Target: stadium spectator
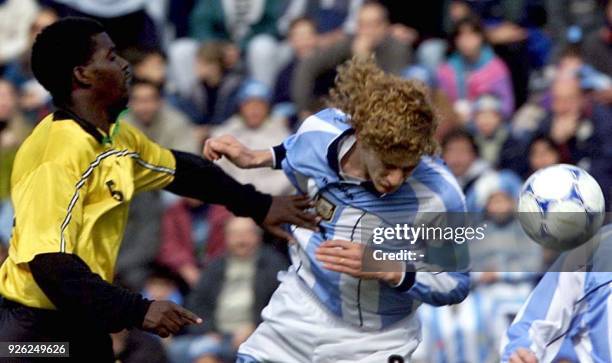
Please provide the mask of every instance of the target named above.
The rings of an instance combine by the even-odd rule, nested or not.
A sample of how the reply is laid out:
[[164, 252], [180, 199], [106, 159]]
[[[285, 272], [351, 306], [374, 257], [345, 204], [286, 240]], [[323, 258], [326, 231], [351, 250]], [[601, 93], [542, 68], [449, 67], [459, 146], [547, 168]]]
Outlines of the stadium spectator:
[[134, 77], [137, 79], [148, 81], [153, 83], [160, 87], [164, 87], [167, 79], [167, 60], [165, 55], [161, 50], [156, 48], [148, 49], [133, 47], [134, 48], [129, 48], [122, 52], [122, 56], [131, 64]]
[[528, 158], [529, 174], [541, 169], [561, 162], [561, 153], [557, 144], [549, 137], [541, 135], [532, 140], [527, 150]]
[[[390, 25], [387, 10], [381, 5], [375, 2], [366, 2], [361, 8], [358, 15], [357, 26], [355, 35], [330, 47], [321, 50], [314, 55], [306, 58], [299, 63], [295, 71], [295, 76], [291, 92], [292, 98], [299, 112], [303, 116], [319, 108], [317, 104], [319, 95], [315, 93], [315, 86], [318, 79], [325, 76], [329, 77], [330, 72], [334, 73], [337, 66], [354, 56], [367, 57], [374, 54], [378, 64], [384, 71], [399, 74], [408, 63], [410, 58], [410, 48], [407, 43], [396, 40], [391, 34]], [[329, 88], [330, 84], [324, 88]]]
[[277, 22], [281, 15], [282, 9], [282, 2], [272, 0], [250, 1], [232, 0], [228, 1], [214, 0], [198, 0], [190, 17], [191, 36], [200, 42], [215, 41], [229, 41], [238, 45], [244, 54], [249, 72], [251, 76], [271, 86], [279, 66], [277, 65], [279, 45], [275, 38], [277, 34]]
[[442, 157], [448, 166], [466, 195], [468, 196], [476, 180], [485, 172], [491, 168], [488, 162], [479, 157], [479, 151], [474, 139], [469, 132], [463, 129], [457, 129], [448, 133], [442, 141]]
[[[260, 149], [281, 143], [290, 134], [286, 119], [270, 114], [271, 91], [266, 85], [254, 80], [248, 80], [242, 86], [237, 96], [239, 107], [238, 113], [231, 117], [221, 125], [213, 129], [212, 136], [217, 137], [221, 136], [236, 139], [248, 147], [255, 149]], [[255, 169], [240, 169], [224, 158], [216, 164], [239, 181], [253, 184], [258, 190], [278, 194], [286, 194], [293, 190], [288, 180], [282, 171], [261, 168]]]
[[294, 81], [296, 67], [299, 62], [313, 54], [320, 40], [317, 31], [316, 25], [312, 19], [304, 17], [294, 19], [288, 28], [288, 42], [292, 50], [293, 55], [291, 60], [288, 63], [279, 73], [276, 80], [274, 89], [273, 102], [277, 108], [282, 107], [284, 116], [291, 117], [295, 115], [295, 107], [291, 102], [291, 87]]
[[220, 256], [225, 250], [223, 231], [224, 225], [230, 214], [224, 207], [204, 204], [195, 199], [183, 198], [166, 209], [163, 214], [161, 229], [162, 242], [156, 259], [159, 264], [167, 267], [182, 278], [190, 287], [194, 286], [199, 279], [201, 270], [207, 263]]
[[188, 363], [208, 356], [208, 362], [234, 362], [238, 347], [254, 330], [261, 321], [260, 314], [278, 285], [276, 276], [278, 272], [286, 269], [287, 263], [284, 257], [269, 247], [261, 246], [261, 232], [253, 222], [247, 219], [234, 217], [228, 221], [224, 231], [227, 248], [227, 254], [213, 262], [202, 272], [202, 277], [188, 299], [187, 305], [208, 319], [197, 329], [189, 329], [190, 336], [174, 339], [169, 348], [169, 354], [175, 363]]
[[[242, 75], [227, 68], [225, 60], [225, 45], [220, 42], [205, 42], [197, 50], [195, 60], [191, 68], [181, 68], [182, 77], [172, 78], [172, 82], [176, 87], [176, 106], [188, 115], [196, 124], [200, 125], [199, 139], [204, 139], [208, 129], [202, 126], [209, 124], [218, 124], [229, 118], [233, 113], [236, 107], [235, 98], [243, 79]], [[176, 74], [176, 68], [171, 73]], [[170, 67], [175, 68], [175, 64]]]
[[150, 138], [165, 147], [177, 150], [195, 153], [199, 152], [200, 146], [193, 133], [193, 126], [190, 121], [186, 116], [163, 100], [159, 85], [151, 81], [139, 80], [135, 80], [131, 88], [130, 97], [129, 112], [126, 116], [127, 121], [136, 126]]
[[586, 100], [578, 79], [571, 76], [560, 76], [551, 87], [551, 110], [540, 124], [534, 134], [548, 136], [560, 147], [562, 160], [582, 167], [588, 170], [593, 158], [597, 152], [597, 146], [594, 142], [594, 123], [585, 112], [586, 108]]
[[545, 24], [545, 19], [536, 19], [535, 9], [542, 9], [542, 5], [524, 0], [503, 0], [471, 1], [461, 0], [470, 7], [470, 12], [482, 20], [487, 39], [497, 54], [512, 71], [510, 75], [513, 85], [515, 104], [521, 106], [527, 98], [527, 88], [531, 66], [540, 66], [548, 54], [550, 42], [547, 35], [540, 28]]
[[1, 75], [6, 64], [18, 58], [28, 47], [28, 38], [30, 27], [34, 20], [38, 10], [38, 6], [35, 0], [7, 0], [0, 2], [0, 73]]
[[508, 118], [514, 110], [514, 98], [509, 71], [501, 59], [495, 55], [492, 48], [486, 42], [484, 30], [479, 20], [470, 17], [459, 20], [451, 36], [453, 50], [447, 62], [438, 69], [438, 81], [441, 89], [445, 91], [455, 105], [455, 110], [464, 122], [470, 119], [472, 104], [481, 95], [486, 93], [498, 95], [502, 104], [502, 114]]
[[494, 95], [484, 94], [478, 98], [474, 104], [473, 117], [473, 121], [470, 125], [474, 138], [474, 140], [480, 152], [481, 157], [495, 167], [505, 168], [510, 166], [518, 160], [523, 161], [523, 151], [521, 143], [512, 136], [509, 126], [505, 121], [502, 113], [500, 100]]

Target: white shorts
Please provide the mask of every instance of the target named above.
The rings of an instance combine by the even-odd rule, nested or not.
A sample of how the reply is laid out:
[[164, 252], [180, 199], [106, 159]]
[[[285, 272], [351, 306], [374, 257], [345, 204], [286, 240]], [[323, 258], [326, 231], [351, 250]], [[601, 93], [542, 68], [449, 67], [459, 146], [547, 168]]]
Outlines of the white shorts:
[[263, 321], [248, 340], [240, 346], [238, 362], [265, 362], [296, 363], [307, 362], [320, 363], [359, 362], [386, 363], [390, 355], [398, 355], [404, 358], [406, 362], [420, 341], [420, 322], [414, 314], [382, 330], [376, 331], [367, 331], [346, 323], [327, 310], [297, 276], [294, 272], [289, 272], [281, 279], [282, 283], [273, 295], [269, 304], [262, 312]]

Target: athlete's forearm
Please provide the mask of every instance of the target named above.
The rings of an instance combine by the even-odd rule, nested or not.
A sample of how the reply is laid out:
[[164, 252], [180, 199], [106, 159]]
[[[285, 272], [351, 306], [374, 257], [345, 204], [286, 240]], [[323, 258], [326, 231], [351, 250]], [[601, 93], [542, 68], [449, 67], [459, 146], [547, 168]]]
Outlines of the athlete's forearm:
[[250, 152], [252, 161], [251, 164], [251, 168], [274, 167], [274, 154], [271, 148], [264, 150], [253, 150]]
[[144, 299], [141, 295], [111, 284], [103, 280], [99, 275], [92, 272], [85, 262], [75, 255], [64, 253], [48, 253], [38, 255], [28, 264], [34, 278], [41, 289], [58, 310], [73, 317], [87, 325], [106, 332], [116, 332], [126, 328], [140, 328], [151, 301]]
[[270, 195], [258, 192], [252, 185], [244, 185], [238, 182], [228, 175], [220, 168], [209, 161], [192, 154], [172, 150], [176, 160], [176, 167], [174, 179], [165, 189], [179, 195], [198, 199], [207, 203], [225, 205], [234, 215], [251, 217], [260, 225], [264, 220], [272, 203], [272, 199]]

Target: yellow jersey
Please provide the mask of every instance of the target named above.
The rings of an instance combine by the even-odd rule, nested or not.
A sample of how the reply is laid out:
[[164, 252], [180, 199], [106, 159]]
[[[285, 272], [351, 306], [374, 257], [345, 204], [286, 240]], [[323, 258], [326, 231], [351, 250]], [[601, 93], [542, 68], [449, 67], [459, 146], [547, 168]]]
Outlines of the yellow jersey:
[[170, 150], [163, 148], [150, 140], [134, 127], [125, 122], [112, 124], [110, 132], [114, 136], [110, 138], [92, 125], [65, 111], [58, 111], [43, 119], [18, 150], [11, 176], [11, 195], [15, 216], [8, 258], [0, 268], [0, 295], [10, 300], [35, 308], [56, 309], [38, 286], [27, 265], [37, 254], [62, 252], [78, 255], [94, 273], [99, 274], [106, 282], [112, 282], [116, 259], [127, 220], [129, 204], [135, 193], [165, 187], [173, 181], [176, 162]]

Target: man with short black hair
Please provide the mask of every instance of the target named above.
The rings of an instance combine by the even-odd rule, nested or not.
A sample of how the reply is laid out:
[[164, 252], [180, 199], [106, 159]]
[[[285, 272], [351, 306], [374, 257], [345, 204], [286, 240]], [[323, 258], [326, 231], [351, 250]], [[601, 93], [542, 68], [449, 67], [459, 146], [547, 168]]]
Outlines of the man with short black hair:
[[43, 119], [18, 151], [11, 181], [15, 218], [8, 259], [0, 268], [0, 295], [4, 298], [0, 308], [0, 342], [70, 342], [70, 358], [76, 362], [114, 362], [109, 333], [128, 328], [139, 328], [165, 337], [176, 333], [186, 325], [202, 322], [198, 316], [169, 301], [150, 301], [135, 293], [112, 285], [115, 263], [127, 217], [130, 199], [138, 192], [162, 188], [175, 193], [213, 203], [223, 204], [236, 215], [250, 217], [277, 236], [289, 236], [279, 225], [286, 222], [314, 227], [314, 218], [302, 210], [310, 204], [304, 197], [273, 197], [257, 192], [252, 186], [239, 184], [210, 162], [191, 154], [165, 149], [149, 140], [133, 126], [121, 122], [120, 114], [126, 108], [131, 72], [128, 63], [116, 54], [113, 42], [98, 22], [84, 18], [66, 18], [47, 27], [38, 36], [32, 49], [32, 70], [36, 78], [52, 95], [57, 111]]

